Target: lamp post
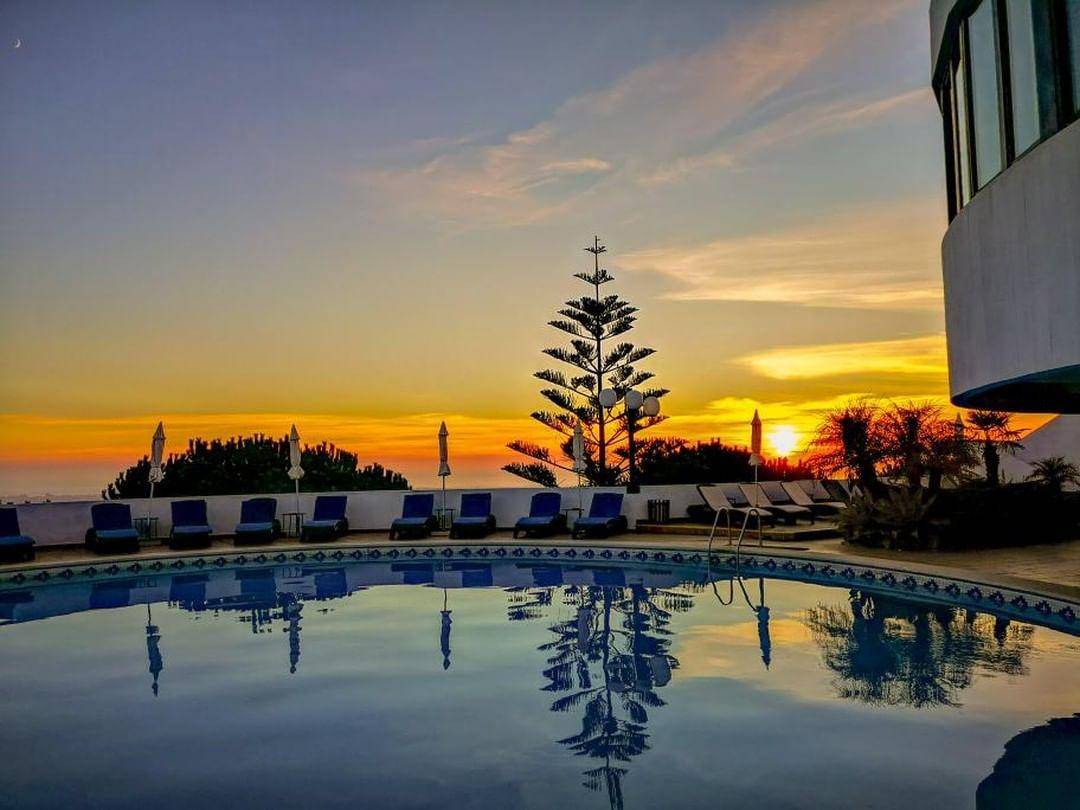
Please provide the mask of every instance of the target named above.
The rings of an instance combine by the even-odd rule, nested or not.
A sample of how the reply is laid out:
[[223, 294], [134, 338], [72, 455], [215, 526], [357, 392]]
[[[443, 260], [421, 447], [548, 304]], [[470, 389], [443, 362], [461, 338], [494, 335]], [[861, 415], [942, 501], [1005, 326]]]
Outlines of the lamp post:
[[[630, 389], [624, 394], [624, 403], [627, 426], [628, 448], [628, 478], [627, 493], [636, 493], [640, 491], [637, 480], [635, 435], [637, 428], [637, 421], [641, 416], [654, 417], [658, 415], [660, 411], [659, 399], [654, 396], [647, 396], [636, 390]], [[610, 411], [616, 404], [618, 400], [618, 393], [613, 389], [603, 389], [598, 396], [601, 406]]]

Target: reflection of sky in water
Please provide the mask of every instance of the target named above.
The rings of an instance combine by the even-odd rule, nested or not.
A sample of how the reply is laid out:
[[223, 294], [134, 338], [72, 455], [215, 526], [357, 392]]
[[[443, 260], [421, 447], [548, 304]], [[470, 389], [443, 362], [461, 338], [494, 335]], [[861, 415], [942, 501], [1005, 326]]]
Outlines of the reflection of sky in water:
[[[849, 601], [848, 590], [790, 582], [766, 581], [767, 625], [737, 589], [730, 605], [721, 605], [710, 588], [668, 589], [573, 585], [524, 589], [370, 586], [343, 598], [315, 599], [316, 588], [245, 573], [250, 578], [200, 613], [164, 603], [137, 604], [13, 624], [0, 629], [0, 737], [5, 752], [0, 806], [178, 807], [212, 802], [231, 807], [304, 806], [603, 807], [652, 808], [744, 803], [765, 807], [974, 807], [975, 791], [1016, 734], [1080, 710], [1077, 638], [1016, 623], [1003, 627], [990, 617], [878, 597], [866, 617], [866, 598]], [[77, 610], [75, 591], [52, 590], [55, 600]], [[760, 603], [758, 580], [747, 580], [748, 600]], [[445, 583], [462, 585], [474, 572], [457, 573]], [[324, 580], [322, 595], [334, 597], [334, 581]]]

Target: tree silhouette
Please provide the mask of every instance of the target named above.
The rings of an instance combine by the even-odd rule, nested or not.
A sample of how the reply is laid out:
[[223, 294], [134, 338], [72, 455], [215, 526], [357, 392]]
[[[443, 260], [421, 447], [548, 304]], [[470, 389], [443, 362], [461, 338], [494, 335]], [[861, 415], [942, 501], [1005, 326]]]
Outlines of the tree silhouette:
[[973, 411], [967, 419], [980, 438], [987, 484], [994, 487], [1000, 485], [1000, 460], [1001, 452], [1014, 452], [1022, 447], [1019, 441], [1023, 433], [1011, 426], [1012, 415], [1006, 412], [985, 410], [983, 411]]
[[803, 620], [821, 650], [824, 664], [837, 675], [832, 685], [839, 696], [875, 705], [906, 705], [918, 708], [937, 706], [959, 706], [959, 693], [971, 685], [977, 671], [1014, 675], [1027, 674], [1025, 659], [1032, 649], [1031, 626], [1011, 624], [1009, 620], [949, 607], [929, 607], [881, 595], [870, 595], [854, 589], [849, 594], [849, 609], [821, 604], [806, 611]]
[[693, 597], [683, 593], [634, 586], [593, 586], [565, 589], [566, 603], [575, 608], [575, 617], [555, 624], [549, 628], [556, 638], [539, 649], [552, 653], [542, 674], [548, 682], [543, 690], [561, 695], [550, 706], [555, 713], [581, 709], [581, 732], [557, 741], [575, 754], [602, 762], [583, 772], [585, 788], [606, 792], [611, 808], [623, 808], [623, 778], [629, 771], [624, 765], [649, 749], [647, 728], [648, 710], [666, 705], [655, 691], [666, 684], [679, 661], [669, 654], [668, 625], [672, 612], [690, 610]]
[[[293, 489], [293, 482], [288, 478], [289, 450], [287, 437], [275, 439], [258, 434], [252, 436], [218, 440], [191, 439], [184, 453], [170, 455], [163, 465], [164, 479], [156, 485], [155, 493], [164, 497], [175, 497], [287, 492]], [[376, 463], [360, 468], [356, 455], [326, 442], [303, 448], [301, 462], [305, 474], [300, 483], [302, 491], [352, 491], [378, 489], [408, 489], [408, 482], [403, 476]], [[149, 487], [149, 459], [145, 457], [121, 473], [103, 492], [103, 497], [114, 499], [146, 497]]]
[[[654, 354], [656, 350], [616, 339], [632, 330], [638, 310], [617, 295], [601, 295], [601, 288], [615, 278], [599, 266], [599, 256], [607, 249], [594, 237], [594, 245], [584, 249], [595, 257], [593, 271], [578, 273], [573, 276], [594, 289], [592, 294], [568, 300], [549, 325], [569, 336], [569, 345], [544, 349], [543, 353], [571, 369], [569, 373], [556, 369], [542, 369], [533, 375], [547, 385], [540, 393], [555, 409], [532, 412], [531, 417], [559, 435], [558, 456], [547, 448], [525, 440], [514, 440], [507, 446], [530, 460], [504, 465], [505, 471], [544, 486], [554, 486], [557, 482], [555, 470], [572, 471], [572, 444], [575, 427], [579, 421], [583, 426], [586, 461], [584, 476], [592, 486], [616, 484], [623, 476], [625, 463], [613, 452], [627, 441], [627, 425], [623, 397], [628, 390], [642, 386], [655, 376], [650, 372], [638, 370], [637, 364]], [[614, 390], [618, 398], [616, 406], [609, 411], [600, 406], [599, 393], [606, 388]], [[662, 421], [663, 416], [645, 417], [637, 418], [635, 432], [645, 430]], [[646, 396], [661, 397], [669, 392], [661, 387], [642, 390]]]
[[1053, 456], [1036, 461], [1032, 463], [1032, 472], [1027, 476], [1028, 480], [1036, 482], [1046, 487], [1055, 495], [1060, 495], [1066, 484], [1080, 484], [1080, 468], [1062, 456]]

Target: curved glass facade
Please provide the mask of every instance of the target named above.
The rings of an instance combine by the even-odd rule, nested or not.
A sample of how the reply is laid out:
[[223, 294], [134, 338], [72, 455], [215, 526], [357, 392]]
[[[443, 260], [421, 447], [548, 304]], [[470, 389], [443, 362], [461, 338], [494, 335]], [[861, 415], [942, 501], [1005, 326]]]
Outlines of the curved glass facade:
[[956, 4], [954, 15], [942, 46], [942, 62], [934, 84], [944, 118], [949, 188], [950, 217], [955, 215], [975, 194], [1024, 153], [1077, 119], [1080, 114], [1080, 0], [970, 0]]

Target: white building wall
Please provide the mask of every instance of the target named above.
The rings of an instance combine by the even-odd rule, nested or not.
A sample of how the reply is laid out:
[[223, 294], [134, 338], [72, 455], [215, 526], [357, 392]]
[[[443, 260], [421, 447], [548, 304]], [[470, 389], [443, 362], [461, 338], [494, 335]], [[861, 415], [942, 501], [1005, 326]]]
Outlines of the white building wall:
[[[942, 246], [951, 395], [958, 404], [980, 404], [966, 399], [972, 392], [1010, 380], [1080, 364], [1080, 123], [1074, 123], [1012, 164], [958, 213], [946, 234]], [[1056, 411], [1065, 408], [1021, 403], [1004, 403], [1011, 410]], [[1080, 390], [1073, 390], [1073, 399], [1080, 401]]]
[[[22, 504], [17, 505], [21, 530], [35, 539], [38, 546], [63, 545], [81, 543], [90, 524], [90, 508], [96, 501]], [[400, 490], [326, 494], [348, 496], [347, 516], [352, 531], [387, 531], [393, 519], [401, 515], [403, 497], [408, 492]], [[511, 528], [520, 516], [528, 514], [531, 498], [540, 489], [529, 487], [498, 489], [447, 489], [447, 507], [458, 510], [463, 492], [492, 491], [492, 509], [500, 528]], [[671, 500], [671, 517], [685, 517], [687, 505], [702, 502], [694, 486], [643, 486], [640, 494], [625, 494], [623, 510], [633, 528], [636, 522], [647, 517], [647, 500], [658, 498]], [[239, 520], [241, 502], [254, 495], [205, 496], [210, 524], [215, 534], [230, 535]], [[129, 504], [134, 518], [150, 515], [158, 517], [158, 537], [167, 537], [171, 528], [170, 498], [155, 498], [152, 503], [147, 499], [120, 501]], [[277, 514], [296, 510], [296, 495], [289, 493], [264, 496], [277, 499]], [[563, 508], [577, 507], [579, 501], [579, 489], [561, 489]], [[311, 516], [318, 493], [300, 493], [300, 510]], [[623, 491], [618, 488], [595, 489], [583, 488], [580, 492], [581, 504], [587, 514], [593, 493], [599, 491]], [[436, 507], [442, 506], [441, 492], [436, 492]]]

